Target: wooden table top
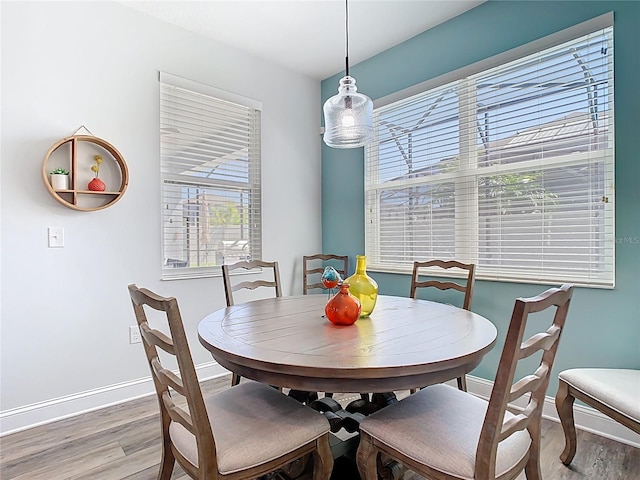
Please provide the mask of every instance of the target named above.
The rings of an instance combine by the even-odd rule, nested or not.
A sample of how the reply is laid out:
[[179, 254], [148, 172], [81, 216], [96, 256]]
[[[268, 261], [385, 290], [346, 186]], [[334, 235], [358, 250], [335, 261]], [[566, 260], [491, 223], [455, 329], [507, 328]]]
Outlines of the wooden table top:
[[480, 315], [449, 305], [404, 297], [380, 296], [374, 311], [369, 318], [361, 318], [352, 326], [336, 326], [323, 317], [327, 296], [318, 294], [258, 300], [221, 309], [205, 317], [198, 326], [199, 339], [220, 365], [244, 377], [275, 385], [303, 390], [337, 392], [383, 392], [419, 387], [450, 380], [470, 371], [478, 365], [483, 357], [495, 344], [497, 330], [491, 322]]

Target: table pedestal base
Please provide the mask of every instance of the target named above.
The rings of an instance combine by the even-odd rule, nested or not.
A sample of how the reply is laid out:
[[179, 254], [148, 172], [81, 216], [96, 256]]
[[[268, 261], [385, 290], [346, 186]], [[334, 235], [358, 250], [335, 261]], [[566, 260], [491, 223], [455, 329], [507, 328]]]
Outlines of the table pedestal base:
[[[360, 398], [352, 401], [344, 407], [330, 395], [319, 398], [317, 392], [308, 392], [297, 390], [289, 390], [288, 395], [315, 410], [324, 414], [329, 421], [331, 433], [330, 444], [335, 462], [331, 480], [359, 480], [356, 461], [356, 453], [359, 443], [359, 427], [360, 421], [369, 415], [399, 400], [393, 392], [368, 394], [360, 393]], [[380, 480], [403, 480], [406, 469], [398, 462], [381, 459], [378, 468]], [[261, 480], [310, 480], [311, 462], [306, 462], [305, 471], [300, 476], [290, 475], [296, 472], [295, 465], [291, 465], [287, 471], [278, 472], [278, 476]]]

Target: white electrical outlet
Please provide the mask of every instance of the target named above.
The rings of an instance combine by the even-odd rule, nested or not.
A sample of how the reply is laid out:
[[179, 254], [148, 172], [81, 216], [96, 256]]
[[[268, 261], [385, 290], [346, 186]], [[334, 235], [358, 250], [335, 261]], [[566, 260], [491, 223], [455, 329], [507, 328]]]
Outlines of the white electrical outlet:
[[129, 336], [130, 344], [142, 343], [140, 331], [138, 326], [130, 326], [129, 329]]

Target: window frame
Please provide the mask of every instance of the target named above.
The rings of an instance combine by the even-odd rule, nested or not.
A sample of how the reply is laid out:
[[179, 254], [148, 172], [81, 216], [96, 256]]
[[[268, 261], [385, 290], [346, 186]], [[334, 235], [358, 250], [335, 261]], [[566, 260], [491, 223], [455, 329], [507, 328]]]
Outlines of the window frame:
[[[615, 217], [614, 186], [610, 190], [610, 197], [605, 207], [612, 223], [612, 238], [607, 240], [607, 251], [611, 251], [612, 258], [607, 262], [604, 280], [578, 277], [572, 279], [542, 278], [527, 274], [521, 275], [505, 274], [504, 267], [495, 269], [479, 264], [478, 242], [458, 242], [458, 238], [469, 238], [469, 229], [479, 235], [478, 219], [479, 209], [478, 178], [488, 175], [490, 167], [486, 167], [480, 172], [476, 166], [466, 165], [461, 162], [460, 171], [455, 173], [438, 173], [438, 179], [445, 180], [448, 174], [455, 183], [468, 185], [466, 188], [456, 189], [455, 216], [455, 259], [478, 264], [477, 279], [534, 284], [547, 284], [559, 281], [570, 281], [577, 285], [599, 288], [615, 288]], [[471, 77], [516, 60], [613, 26], [613, 13], [609, 12], [585, 22], [522, 46], [391, 94], [374, 101], [374, 118], [385, 107], [456, 82], [464, 82]], [[382, 191], [387, 186], [379, 181], [378, 170], [375, 166], [378, 161], [376, 149], [365, 147], [365, 177], [364, 181], [365, 207], [365, 251], [369, 259], [368, 268], [373, 271], [396, 273], [410, 273], [412, 267], [408, 264], [399, 265], [388, 261], [377, 261], [381, 257], [380, 230], [379, 208], [380, 200], [376, 195], [378, 190]], [[615, 152], [609, 148], [602, 156], [611, 156], [611, 169], [605, 171], [607, 185], [614, 185]], [[460, 124], [464, 115], [475, 116], [475, 102], [461, 100]], [[458, 191], [467, 197], [466, 201], [457, 201]], [[513, 170], [524, 170], [525, 164], [513, 165]], [[460, 141], [460, 145], [473, 145], [474, 141]], [[459, 157], [469, 159], [473, 155], [464, 155], [461, 149]], [[613, 133], [613, 109], [609, 121]], [[569, 155], [563, 163], [575, 161]], [[458, 205], [463, 205], [466, 210], [458, 212]], [[459, 91], [470, 92], [466, 88], [458, 86]], [[408, 184], [416, 179], [404, 179]], [[608, 80], [613, 84], [612, 72]], [[422, 183], [417, 178], [416, 185]], [[465, 108], [471, 111], [465, 113]]]
[[[262, 258], [261, 142], [261, 121], [262, 103], [230, 92], [164, 72], [159, 72], [160, 168], [161, 214], [161, 280], [170, 280], [221, 276], [221, 263], [234, 263], [239, 260], [254, 260]], [[220, 142], [225, 141], [224, 149], [231, 146], [241, 153], [241, 145], [246, 149], [245, 158], [240, 160], [241, 154], [233, 152], [233, 157], [239, 158], [221, 162], [221, 166], [246, 163], [246, 167], [241, 167], [240, 174], [246, 169], [246, 180], [223, 174], [213, 175], [215, 168], [206, 164], [215, 158], [215, 147], [203, 148], [203, 159], [198, 163], [189, 158], [192, 174], [174, 173], [179, 162], [170, 153], [169, 141], [162, 137], [176, 134], [179, 129], [169, 126], [162, 116], [173, 113], [162, 104], [168, 101], [170, 95], [164, 92], [165, 88], [187, 91], [186, 95], [208, 98], [212, 104], [208, 109], [203, 106], [202, 111], [224, 117], [223, 105], [230, 105], [235, 113], [246, 111], [246, 132], [241, 132], [237, 143], [227, 137], [219, 137]], [[224, 205], [234, 203], [233, 198], [248, 198], [234, 206], [241, 210], [239, 227], [249, 238], [243, 236], [227, 249], [224, 237], [215, 247], [192, 247], [188, 240], [183, 239], [182, 243], [187, 245], [186, 258], [176, 259], [169, 254], [171, 248], [177, 249], [181, 247], [167, 244], [167, 238], [176, 227], [169, 227], [166, 219], [173, 214], [165, 212], [171, 208], [175, 209], [182, 201], [175, 198], [186, 199], [199, 209], [205, 208], [209, 211], [214, 200], [221, 204], [222, 193], [230, 197]], [[198, 126], [202, 126], [202, 131], [207, 131], [201, 141], [215, 138], [216, 131], [226, 129], [225, 124], [208, 131], [203, 119]], [[182, 232], [188, 237], [202, 235], [202, 213], [196, 213], [196, 235]], [[180, 116], [198, 123], [197, 117], [181, 112]], [[246, 245], [239, 254], [232, 247], [239, 242]], [[215, 260], [208, 260], [203, 266], [199, 260], [201, 255], [206, 258], [215, 255]], [[195, 265], [190, 266], [194, 253], [198, 259]], [[195, 197], [184, 189], [196, 191]], [[206, 176], [201, 173], [207, 169], [211, 171]], [[227, 259], [227, 250], [233, 254]], [[213, 218], [213, 212], [206, 217]], [[218, 264], [219, 257], [223, 262]]]

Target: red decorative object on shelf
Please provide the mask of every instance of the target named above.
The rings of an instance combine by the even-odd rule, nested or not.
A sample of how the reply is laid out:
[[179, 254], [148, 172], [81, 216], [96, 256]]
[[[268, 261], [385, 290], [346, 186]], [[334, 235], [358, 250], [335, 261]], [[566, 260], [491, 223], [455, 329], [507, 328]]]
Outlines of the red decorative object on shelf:
[[88, 190], [93, 191], [105, 191], [106, 187], [105, 183], [97, 177], [94, 177], [88, 184]]
[[103, 160], [101, 155], [98, 154], [94, 155], [95, 165], [91, 166], [91, 171], [95, 173], [95, 177], [88, 184], [88, 189], [91, 191], [105, 191], [106, 187], [103, 181], [98, 178], [99, 174], [100, 165], [102, 164]]
[[351, 325], [357, 321], [360, 315], [361, 309], [360, 301], [355, 297], [349, 293], [349, 284], [342, 282], [339, 286], [339, 291], [327, 303], [325, 307], [325, 314], [328, 320], [337, 325]]

